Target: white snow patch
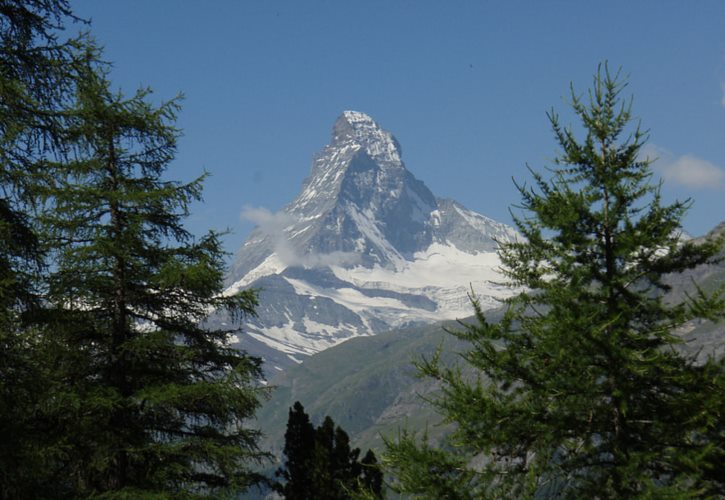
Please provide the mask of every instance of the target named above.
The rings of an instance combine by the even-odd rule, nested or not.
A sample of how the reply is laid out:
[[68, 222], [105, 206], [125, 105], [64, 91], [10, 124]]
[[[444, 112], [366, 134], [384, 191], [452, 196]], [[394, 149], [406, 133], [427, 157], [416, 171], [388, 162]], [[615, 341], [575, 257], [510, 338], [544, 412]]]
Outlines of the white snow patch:
[[241, 279], [237, 281], [227, 288], [223, 293], [224, 296], [233, 295], [256, 280], [262, 277], [275, 274], [278, 274], [285, 270], [287, 266], [281, 260], [276, 253], [272, 253], [258, 266], [249, 272]]
[[431, 223], [434, 227], [439, 227], [441, 223], [441, 213], [438, 209], [431, 211], [430, 215], [430, 219]]
[[[322, 334], [329, 334], [331, 329], [332, 330], [336, 328], [334, 326], [313, 321], [308, 316], [304, 316], [302, 321], [304, 325], [305, 329], [307, 333]], [[315, 308], [317, 306], [312, 306]]]
[[451, 244], [434, 243], [425, 251], [415, 253], [413, 261], [404, 261], [404, 265], [397, 270], [385, 268], [377, 265], [372, 268], [358, 266], [349, 269], [339, 266], [330, 267], [338, 278], [351, 283], [360, 288], [375, 289], [382, 289], [428, 297], [438, 305], [434, 312], [405, 308], [412, 313], [420, 314], [420, 318], [435, 320], [460, 318], [472, 314], [472, 309], [468, 295], [472, 289], [479, 298], [484, 309], [496, 307], [499, 303], [496, 299], [510, 296], [515, 292], [507, 287], [495, 283], [503, 279], [497, 269], [500, 264], [500, 260], [495, 252], [482, 252], [471, 254], [460, 250]]
[[291, 232], [288, 237], [290, 240], [307, 231], [313, 227], [312, 225], [308, 225], [300, 229], [298, 229]]
[[366, 311], [372, 308], [392, 308], [406, 311], [410, 309], [398, 299], [382, 297], [369, 297], [352, 288], [345, 288], [337, 289], [316, 287], [300, 280], [289, 278], [285, 278], [294, 288], [296, 293], [300, 295], [306, 295], [329, 298], [338, 303], [357, 313]]
[[501, 262], [495, 252], [481, 252], [473, 254], [460, 250], [451, 244], [432, 243], [425, 251], [415, 253], [413, 261], [406, 261], [397, 271], [376, 265], [372, 269], [361, 266], [348, 269], [336, 265], [331, 268], [337, 277], [361, 287], [377, 287], [377, 283], [390, 283], [393, 289], [418, 289], [432, 287], [450, 288], [465, 285], [471, 282], [485, 282], [502, 279], [497, 269]]
[[246, 334], [271, 348], [284, 353], [289, 356], [294, 355], [308, 356], [334, 346], [351, 337], [371, 333], [366, 331], [361, 333], [357, 328], [350, 324], [332, 325], [324, 325], [305, 318], [304, 322], [306, 331], [296, 330], [294, 322], [287, 316], [287, 322], [281, 326], [261, 327], [248, 324]]

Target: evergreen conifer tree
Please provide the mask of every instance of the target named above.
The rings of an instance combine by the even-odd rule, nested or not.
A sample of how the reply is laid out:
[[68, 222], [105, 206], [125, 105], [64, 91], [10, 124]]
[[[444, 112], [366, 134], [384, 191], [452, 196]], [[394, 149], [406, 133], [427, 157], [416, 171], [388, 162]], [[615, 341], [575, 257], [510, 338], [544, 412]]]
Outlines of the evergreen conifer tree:
[[148, 495], [180, 496], [234, 495], [260, 479], [248, 467], [265, 456], [257, 448], [258, 433], [246, 424], [260, 402], [260, 362], [230, 347], [227, 330], [209, 329], [202, 323], [212, 310], [229, 310], [235, 319], [253, 312], [257, 297], [249, 290], [235, 295], [223, 295], [223, 254], [217, 234], [211, 233], [196, 241], [182, 225], [191, 201], [200, 199], [202, 178], [187, 184], [165, 180], [164, 174], [175, 153], [178, 131], [172, 126], [178, 106], [175, 100], [156, 107], [149, 104], [146, 89], [127, 99], [111, 91], [105, 76], [89, 58], [78, 82], [76, 104], [69, 133], [75, 144], [72, 160], [56, 166], [63, 174], [46, 194], [54, 208], [42, 219], [53, 244], [53, 267], [47, 300], [55, 309], [47, 318], [47, 352], [54, 383], [46, 411], [64, 454], [61, 458], [66, 476], [58, 484], [58, 492], [69, 491], [73, 496], [102, 495], [133, 497]]
[[284, 483], [281, 490], [287, 500], [305, 499], [314, 498], [309, 473], [314, 464], [315, 441], [315, 430], [301, 403], [297, 401], [290, 409], [285, 437], [285, 444], [283, 452], [286, 458], [284, 466], [277, 471], [277, 477], [283, 478]]
[[335, 445], [335, 425], [331, 417], [326, 416], [322, 423], [315, 430], [315, 441], [313, 458], [307, 473], [308, 480], [313, 494], [312, 498], [318, 498], [330, 500], [341, 498], [342, 485], [336, 482], [335, 472], [338, 467], [334, 460], [333, 453]]
[[286, 481], [278, 489], [287, 499], [320, 500], [344, 500], [364, 491], [378, 497], [382, 497], [382, 476], [376, 476], [379, 470], [373, 471], [376, 461], [374, 453], [370, 450], [365, 454], [364, 465], [358, 461], [360, 449], [350, 449], [350, 442], [348, 434], [328, 416], [323, 421], [315, 430], [301, 403], [295, 402], [289, 412], [284, 451], [286, 458], [284, 465], [277, 471], [277, 475]]
[[341, 427], [336, 426], [334, 436], [334, 445], [330, 453], [332, 467], [331, 470], [331, 475], [334, 483], [344, 485], [354, 485], [358, 477], [360, 477], [362, 471], [361, 466], [358, 460], [360, 452], [359, 448], [350, 449], [350, 440], [348, 435]]
[[38, 207], [39, 190], [48, 180], [47, 159], [62, 157], [64, 149], [67, 107], [75, 81], [75, 48], [85, 42], [81, 39], [62, 40], [59, 36], [68, 20], [75, 20], [65, 0], [0, 0], [0, 498], [16, 498], [49, 495], [55, 485], [49, 471], [47, 444], [41, 423], [35, 418], [47, 384], [42, 372], [43, 361], [37, 348], [38, 335], [34, 312], [41, 308], [39, 274], [44, 264], [43, 244], [37, 232], [34, 215]]
[[48, 158], [62, 153], [68, 98], [74, 87], [75, 77], [73, 70], [77, 45], [84, 43], [79, 39], [60, 42], [57, 34], [70, 14], [66, 0], [3, 0], [0, 4], [0, 234], [0, 299], [3, 322], [17, 317], [16, 312], [26, 309], [34, 302], [36, 285], [33, 281], [33, 276], [42, 262], [42, 254], [32, 217], [39, 195], [38, 188]]
[[506, 302], [507, 311], [501, 323], [490, 325], [474, 300], [477, 322], [453, 334], [471, 343], [463, 357], [470, 371], [441, 366], [435, 358], [418, 363], [422, 373], [442, 381], [443, 390], [436, 406], [456, 428], [447, 446], [439, 450], [404, 432], [398, 440], [389, 442], [385, 461], [402, 491], [428, 498], [498, 498], [545, 497], [650, 498], [725, 495], [722, 472], [725, 444], [725, 378], [722, 359], [697, 360], [676, 349], [680, 339], [674, 330], [693, 318], [721, 320], [725, 305], [719, 292], [709, 295], [698, 289], [682, 304], [666, 300], [666, 276], [712, 261], [722, 241], [699, 243], [680, 240], [681, 220], [690, 202], [664, 204], [641, 150], [646, 135], [632, 122], [630, 104], [622, 99], [623, 81], [604, 67], [597, 74], [587, 103], [572, 93], [573, 109], [583, 125], [584, 137], [561, 125], [557, 113], [549, 115], [561, 151], [549, 178], [533, 171], [534, 187], [519, 186], [523, 212], [515, 221], [525, 240], [502, 245], [500, 252], [505, 277], [522, 292]]
[[360, 480], [361, 486], [361, 490], [376, 498], [383, 498], [383, 474], [379, 466], [376, 456], [372, 450], [368, 450], [368, 451], [360, 462], [361, 470]]

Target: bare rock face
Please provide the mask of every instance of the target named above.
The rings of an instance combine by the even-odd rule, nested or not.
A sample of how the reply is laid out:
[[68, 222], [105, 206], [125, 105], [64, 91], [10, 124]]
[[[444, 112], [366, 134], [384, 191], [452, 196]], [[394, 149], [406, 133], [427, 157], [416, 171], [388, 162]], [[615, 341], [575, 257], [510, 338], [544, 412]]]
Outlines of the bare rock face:
[[279, 368], [352, 337], [374, 334], [401, 326], [467, 316], [471, 313], [468, 295], [472, 286], [484, 305], [496, 306], [496, 299], [508, 295], [511, 291], [488, 281], [497, 279], [496, 242], [515, 240], [519, 235], [511, 228], [469, 210], [454, 201], [436, 198], [426, 185], [414, 177], [402, 161], [402, 149], [396, 138], [363, 112], [345, 111], [334, 124], [330, 143], [314, 156], [311, 172], [297, 198], [279, 213], [269, 215], [274, 223], [258, 225], [240, 249], [228, 277], [229, 292], [250, 286], [261, 290], [258, 317], [249, 322], [239, 346], [262, 355]]

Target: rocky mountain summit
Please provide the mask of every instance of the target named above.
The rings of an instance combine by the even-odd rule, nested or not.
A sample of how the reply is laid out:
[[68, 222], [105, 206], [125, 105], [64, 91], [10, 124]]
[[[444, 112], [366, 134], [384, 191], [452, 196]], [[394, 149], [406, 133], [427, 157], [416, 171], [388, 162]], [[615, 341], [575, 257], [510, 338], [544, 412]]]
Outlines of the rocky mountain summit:
[[297, 198], [278, 213], [249, 208], [247, 217], [258, 224], [240, 249], [229, 273], [229, 292], [250, 286], [261, 290], [258, 317], [248, 321], [240, 347], [266, 358], [267, 364], [281, 368], [354, 336], [370, 335], [407, 325], [468, 316], [471, 310], [468, 293], [473, 289], [485, 307], [497, 306], [497, 299], [512, 293], [508, 288], [497, 284], [497, 242], [513, 241], [518, 235], [512, 228], [469, 210], [453, 200], [437, 198], [424, 183], [414, 177], [402, 161], [402, 150], [396, 138], [363, 112], [345, 111], [335, 122], [330, 143], [314, 156], [311, 173]]

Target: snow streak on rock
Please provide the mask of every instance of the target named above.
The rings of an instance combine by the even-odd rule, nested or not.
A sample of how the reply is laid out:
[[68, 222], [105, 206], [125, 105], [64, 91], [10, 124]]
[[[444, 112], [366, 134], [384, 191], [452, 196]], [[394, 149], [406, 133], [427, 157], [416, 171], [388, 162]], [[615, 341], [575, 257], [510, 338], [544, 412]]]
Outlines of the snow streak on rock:
[[497, 306], [497, 299], [508, 296], [512, 291], [494, 283], [501, 278], [498, 274], [497, 242], [514, 241], [519, 235], [511, 228], [469, 210], [454, 201], [438, 198], [408, 171], [402, 160], [402, 150], [395, 137], [362, 112], [346, 111], [334, 123], [331, 141], [314, 157], [311, 172], [296, 199], [276, 215], [262, 209], [246, 208], [244, 216], [258, 224], [238, 253], [230, 273], [228, 293], [250, 286], [261, 290], [259, 315], [245, 326], [254, 342], [241, 339], [240, 346], [273, 357], [275, 365], [299, 361], [307, 356], [355, 336], [370, 335], [408, 324], [469, 316], [471, 311], [468, 295], [473, 288], [484, 306]]

